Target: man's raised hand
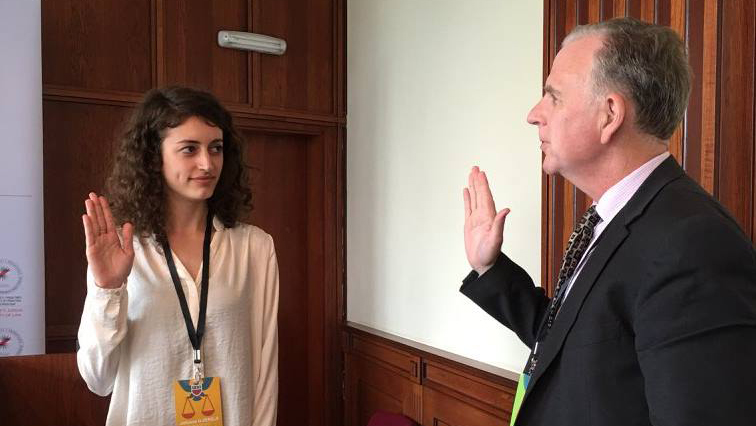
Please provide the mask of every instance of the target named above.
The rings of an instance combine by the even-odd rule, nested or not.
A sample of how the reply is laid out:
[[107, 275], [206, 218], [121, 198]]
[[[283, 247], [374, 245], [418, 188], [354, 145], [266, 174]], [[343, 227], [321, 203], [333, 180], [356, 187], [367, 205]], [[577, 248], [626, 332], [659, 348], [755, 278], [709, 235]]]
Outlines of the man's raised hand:
[[465, 209], [465, 216], [464, 235], [466, 255], [471, 267], [481, 274], [488, 270], [494, 263], [501, 249], [505, 219], [510, 210], [506, 208], [497, 213], [486, 175], [475, 165], [469, 174], [468, 187], [463, 189], [463, 194]]

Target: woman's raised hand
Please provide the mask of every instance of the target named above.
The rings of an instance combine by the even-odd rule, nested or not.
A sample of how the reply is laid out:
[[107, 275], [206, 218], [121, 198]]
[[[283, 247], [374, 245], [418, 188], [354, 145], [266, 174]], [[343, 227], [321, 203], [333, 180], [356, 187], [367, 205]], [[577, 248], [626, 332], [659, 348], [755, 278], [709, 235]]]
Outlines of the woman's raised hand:
[[85, 233], [86, 245], [86, 257], [94, 278], [96, 285], [103, 288], [118, 288], [125, 282], [131, 270], [134, 258], [133, 243], [133, 227], [131, 223], [125, 223], [122, 228], [123, 244], [119, 239], [108, 203], [105, 197], [90, 192], [89, 197], [85, 202], [86, 213], [82, 216]]
[[486, 175], [475, 165], [469, 175], [468, 187], [463, 189], [463, 194], [465, 209], [465, 222], [464, 231], [465, 249], [469, 264], [481, 275], [494, 264], [501, 249], [503, 238], [503, 231], [505, 219], [510, 210], [506, 208], [497, 213]]

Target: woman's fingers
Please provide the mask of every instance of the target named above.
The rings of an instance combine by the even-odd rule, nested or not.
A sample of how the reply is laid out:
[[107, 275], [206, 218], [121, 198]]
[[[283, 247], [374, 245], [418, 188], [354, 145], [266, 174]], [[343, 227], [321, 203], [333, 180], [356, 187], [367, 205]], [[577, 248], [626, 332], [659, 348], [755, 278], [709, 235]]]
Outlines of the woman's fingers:
[[97, 220], [99, 230], [101, 234], [107, 232], [107, 227], [105, 221], [105, 217], [100, 201], [98, 197], [95, 193], [90, 193], [90, 198], [93, 202], [95, 210], [97, 214], [96, 220]]
[[82, 217], [84, 228], [85, 234], [85, 238], [86, 246], [88, 247], [93, 245], [95, 241], [95, 238], [93, 234], [94, 230], [92, 229], [93, 225], [92, 225], [90, 217], [85, 213]]
[[90, 198], [85, 201], [85, 206], [90, 225], [90, 229], [92, 237], [95, 238], [100, 234], [99, 223], [97, 219], [97, 212], [94, 203]]
[[133, 225], [128, 222], [123, 225], [122, 229], [123, 243], [123, 248], [125, 252], [129, 255], [133, 255]]
[[99, 199], [100, 205], [102, 208], [104, 215], [105, 222], [106, 228], [106, 232], [110, 233], [111, 232], [115, 232], [115, 226], [113, 217], [108, 202], [104, 196], [100, 196]]

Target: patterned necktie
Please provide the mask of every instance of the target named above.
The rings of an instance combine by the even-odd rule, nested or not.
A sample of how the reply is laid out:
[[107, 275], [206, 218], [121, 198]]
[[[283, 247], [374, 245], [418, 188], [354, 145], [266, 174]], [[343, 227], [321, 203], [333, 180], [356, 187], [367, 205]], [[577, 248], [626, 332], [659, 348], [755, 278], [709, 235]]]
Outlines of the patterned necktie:
[[552, 301], [550, 305], [546, 324], [547, 330], [551, 328], [555, 317], [565, 297], [566, 284], [575, 272], [592, 239], [595, 226], [602, 220], [593, 204], [585, 213], [570, 236], [567, 247], [560, 270]]
[[570, 278], [575, 272], [592, 239], [595, 226], [602, 220], [596, 211], [595, 206], [591, 206], [586, 212], [578, 223], [569, 240], [567, 249], [564, 256], [553, 297], [550, 304], [545, 326], [541, 328], [538, 334], [537, 340], [530, 357], [527, 372], [528, 377], [532, 377], [536, 368], [538, 361], [538, 346], [546, 337], [552, 325], [558, 311], [565, 297], [567, 283]]

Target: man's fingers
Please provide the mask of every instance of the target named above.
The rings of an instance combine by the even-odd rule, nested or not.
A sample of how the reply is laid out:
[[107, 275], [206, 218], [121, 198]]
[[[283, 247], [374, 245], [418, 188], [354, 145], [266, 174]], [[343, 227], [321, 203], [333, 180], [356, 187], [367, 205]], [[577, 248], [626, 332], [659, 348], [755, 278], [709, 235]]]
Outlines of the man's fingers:
[[478, 200], [477, 205], [481, 208], [485, 209], [492, 214], [496, 211], [495, 208], [495, 204], [492, 196], [487, 178], [485, 172], [481, 172], [479, 175], [477, 187], [476, 191], [478, 196]]
[[470, 198], [470, 194], [467, 188], [463, 188], [463, 194], [465, 213], [465, 218], [468, 218], [471, 214], [471, 209], [470, 202], [471, 204]]
[[475, 182], [476, 176], [479, 170], [477, 166], [474, 166], [471, 171], [468, 177], [468, 188], [470, 199], [470, 205], [472, 210], [475, 210], [477, 207], [477, 199], [475, 187]]
[[496, 232], [503, 232], [504, 225], [506, 217], [510, 212], [510, 208], [506, 208], [497, 213], [497, 214], [494, 219], [493, 227], [498, 231]]
[[94, 245], [94, 238], [91, 220], [87, 214], [83, 214], [82, 217], [84, 227], [85, 235], [85, 242], [87, 247]]

